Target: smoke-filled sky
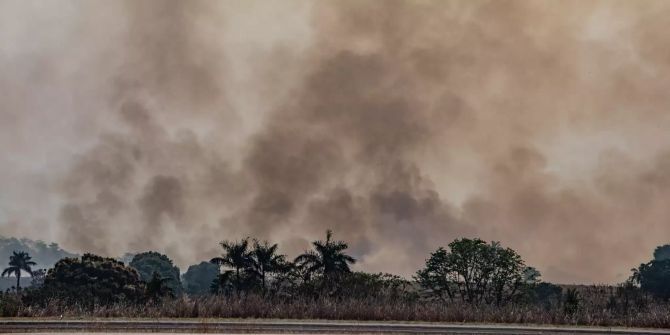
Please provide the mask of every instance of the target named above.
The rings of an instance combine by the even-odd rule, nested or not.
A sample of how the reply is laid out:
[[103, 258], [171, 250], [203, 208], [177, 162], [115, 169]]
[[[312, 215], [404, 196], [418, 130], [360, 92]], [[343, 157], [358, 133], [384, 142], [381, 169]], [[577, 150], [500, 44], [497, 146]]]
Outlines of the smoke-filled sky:
[[337, 238], [349, 241], [358, 269], [411, 275], [422, 265], [429, 252], [459, 237], [481, 237], [514, 248], [548, 280], [565, 283], [610, 283], [624, 280], [632, 267], [650, 258], [653, 247], [670, 241], [670, 44], [667, 39], [670, 1], [361, 1], [274, 1], [82, 0], [72, 1], [0, 0], [0, 234], [57, 241], [70, 251], [112, 255], [150, 249], [165, 252], [183, 267], [218, 254], [218, 241], [251, 236], [279, 242], [283, 252], [294, 256], [331, 227]]

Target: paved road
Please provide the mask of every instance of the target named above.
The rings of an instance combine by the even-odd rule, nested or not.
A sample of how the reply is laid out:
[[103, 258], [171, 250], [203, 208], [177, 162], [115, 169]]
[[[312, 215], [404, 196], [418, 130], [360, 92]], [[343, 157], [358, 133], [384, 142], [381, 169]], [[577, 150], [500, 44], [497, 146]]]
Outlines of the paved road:
[[382, 333], [395, 334], [580, 334], [670, 334], [670, 330], [660, 330], [613, 328], [560, 327], [489, 325], [467, 325], [458, 324], [375, 322], [335, 322], [301, 321], [243, 320], [162, 320], [158, 321], [100, 320], [83, 321], [79, 320], [60, 320], [8, 319], [0, 321], [0, 333], [27, 333], [40, 334], [53, 332], [66, 333], [118, 332], [132, 333], [213, 333], [280, 334], [284, 333], [311, 334], [378, 334]]

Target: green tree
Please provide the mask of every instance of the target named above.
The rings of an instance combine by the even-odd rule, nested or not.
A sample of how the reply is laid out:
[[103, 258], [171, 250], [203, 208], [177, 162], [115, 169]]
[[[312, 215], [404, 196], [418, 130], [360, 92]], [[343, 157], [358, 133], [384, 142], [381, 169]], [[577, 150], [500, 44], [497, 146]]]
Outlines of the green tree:
[[21, 288], [20, 287], [21, 272], [23, 271], [28, 273], [32, 276], [33, 272], [31, 267], [37, 264], [30, 259], [32, 259], [28, 253], [22, 251], [18, 252], [14, 251], [10, 258], [8, 265], [10, 265], [2, 271], [2, 276], [9, 276], [13, 273], [16, 277], [16, 289], [18, 292]]
[[137, 270], [140, 275], [140, 278], [147, 283], [153, 279], [154, 272], [158, 273], [162, 279], [165, 279], [167, 284], [175, 295], [181, 294], [182, 289], [181, 284], [179, 268], [174, 265], [171, 259], [164, 255], [157, 252], [150, 251], [136, 254], [128, 265]]
[[234, 275], [234, 271], [230, 270], [226, 270], [222, 273], [218, 274], [216, 278], [211, 282], [210, 292], [214, 294], [219, 294], [230, 295], [232, 292], [235, 286], [233, 282]]
[[107, 258], [91, 254], [85, 254], [80, 258], [65, 258], [56, 263], [53, 269], [49, 270], [42, 286], [36, 290], [34, 298], [44, 304], [54, 298], [59, 299], [67, 303], [79, 303], [91, 306], [96, 304], [101, 305], [106, 305], [123, 302], [138, 302], [144, 299], [145, 287], [137, 271], [112, 258]]
[[216, 265], [209, 262], [202, 262], [199, 264], [190, 266], [186, 272], [182, 277], [182, 281], [184, 286], [185, 292], [191, 295], [199, 295], [209, 293], [211, 283], [216, 279], [219, 274], [219, 266]]
[[168, 278], [162, 278], [158, 272], [154, 272], [150, 280], [146, 284], [146, 292], [147, 296], [150, 300], [157, 301], [165, 297], [174, 297], [173, 289], [169, 285], [172, 279]]
[[431, 254], [424, 268], [418, 271], [415, 277], [419, 284], [439, 299], [452, 301], [459, 297], [463, 302], [475, 303], [504, 304], [520, 297], [524, 291], [523, 286], [536, 283], [540, 273], [536, 270], [526, 267], [520, 256], [513, 250], [509, 248], [504, 248], [497, 242], [487, 243], [479, 239], [470, 239], [465, 238], [455, 240], [449, 244], [449, 251], [441, 247]]
[[258, 278], [261, 284], [261, 287], [264, 293], [266, 292], [266, 283], [268, 275], [281, 271], [285, 263], [285, 256], [283, 255], [277, 254], [278, 245], [274, 244], [270, 245], [267, 241], [259, 242], [258, 240], [254, 240], [253, 248], [249, 254], [249, 264], [251, 273]]
[[354, 264], [357, 260], [343, 252], [348, 248], [348, 243], [341, 241], [332, 241], [332, 230], [326, 230], [326, 241], [316, 241], [312, 242], [313, 250], [306, 251], [304, 254], [300, 255], [295, 259], [295, 263], [306, 270], [309, 275], [314, 274], [319, 274], [324, 276], [327, 280], [331, 280], [343, 274], [347, 274], [351, 272], [349, 265]]
[[666, 244], [661, 246], [656, 247], [653, 254], [654, 260], [659, 261], [665, 260], [669, 260], [670, 258], [670, 244]]
[[665, 260], [653, 260], [647, 263], [641, 264], [637, 269], [633, 269], [633, 274], [631, 279], [634, 283], [639, 284], [642, 290], [649, 293], [655, 297], [664, 300], [670, 299], [670, 259]]
[[235, 272], [234, 286], [238, 294], [239, 295], [245, 283], [245, 275], [244, 271], [247, 270], [251, 263], [248, 237], [239, 241], [222, 241], [220, 244], [224, 251], [221, 257], [212, 258], [210, 262], [225, 268], [232, 268]]

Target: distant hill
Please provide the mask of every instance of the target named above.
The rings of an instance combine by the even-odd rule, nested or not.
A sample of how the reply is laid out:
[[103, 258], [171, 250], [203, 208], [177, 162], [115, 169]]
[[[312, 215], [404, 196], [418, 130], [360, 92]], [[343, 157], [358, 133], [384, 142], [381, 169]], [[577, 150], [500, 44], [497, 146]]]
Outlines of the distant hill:
[[0, 269], [4, 269], [9, 261], [9, 257], [13, 251], [24, 251], [28, 253], [37, 264], [34, 268], [37, 269], [44, 269], [51, 268], [59, 260], [66, 257], [78, 257], [78, 255], [59, 248], [61, 247], [56, 243], [52, 243], [48, 244], [44, 241], [38, 240], [37, 241], [25, 238], [19, 239], [11, 237], [6, 237], [0, 236]]

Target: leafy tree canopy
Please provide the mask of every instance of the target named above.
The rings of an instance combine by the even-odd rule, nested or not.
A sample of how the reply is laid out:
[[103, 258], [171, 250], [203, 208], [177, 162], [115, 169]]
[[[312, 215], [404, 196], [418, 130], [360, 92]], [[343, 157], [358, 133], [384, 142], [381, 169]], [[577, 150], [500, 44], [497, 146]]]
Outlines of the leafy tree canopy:
[[664, 300], [670, 299], [670, 259], [663, 260], [653, 260], [647, 263], [640, 265], [637, 269], [633, 269], [632, 281], [640, 285], [641, 289], [651, 294], [655, 297]]
[[480, 239], [470, 239], [464, 238], [455, 240], [448, 245], [449, 249], [441, 248], [432, 253], [426, 263], [425, 268], [417, 272], [416, 279], [419, 284], [441, 299], [448, 300], [460, 299], [466, 302], [474, 303], [503, 304], [513, 301], [522, 295], [524, 286], [533, 284], [538, 280], [539, 271], [526, 267], [520, 256], [513, 250], [509, 248], [504, 248], [497, 242], [487, 243]]
[[210, 291], [212, 282], [216, 279], [219, 273], [219, 266], [209, 262], [202, 262], [199, 264], [190, 266], [186, 272], [182, 277], [186, 294], [195, 295], [205, 294]]
[[653, 254], [654, 260], [660, 261], [665, 260], [670, 260], [670, 244], [666, 244], [661, 246], [656, 247]]
[[165, 297], [174, 297], [174, 294], [172, 290], [168, 285], [170, 281], [168, 278], [161, 278], [160, 274], [154, 272], [151, 279], [146, 283], [146, 293], [148, 298], [153, 301], [158, 301]]
[[111, 258], [107, 258], [91, 254], [85, 254], [80, 258], [65, 258], [56, 263], [53, 269], [49, 270], [42, 286], [34, 292], [35, 297], [44, 303], [52, 298], [58, 298], [71, 303], [78, 303], [91, 305], [96, 304], [104, 305], [128, 301], [140, 301], [144, 296], [144, 285], [135, 269], [126, 266], [122, 263]]
[[182, 290], [180, 278], [180, 271], [167, 256], [156, 252], [150, 251], [136, 254], [128, 265], [137, 270], [140, 275], [141, 279], [147, 283], [152, 280], [154, 272], [158, 273], [161, 279], [165, 279], [166, 285], [171, 289], [174, 294], [180, 294]]

